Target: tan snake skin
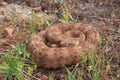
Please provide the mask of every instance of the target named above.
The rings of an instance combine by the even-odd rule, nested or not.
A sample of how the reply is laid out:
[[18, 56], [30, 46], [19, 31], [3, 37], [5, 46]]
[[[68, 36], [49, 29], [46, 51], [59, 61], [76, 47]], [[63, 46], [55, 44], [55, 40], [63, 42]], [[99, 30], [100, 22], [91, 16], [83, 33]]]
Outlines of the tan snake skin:
[[100, 39], [99, 32], [93, 27], [85, 24], [79, 23], [58, 23], [48, 28], [50, 29], [44, 30], [40, 32], [31, 39], [28, 46], [29, 47], [29, 51], [32, 58], [37, 64], [39, 66], [47, 68], [57, 68], [61, 67], [65, 65], [69, 65], [77, 63], [81, 61], [81, 54], [85, 54], [85, 55], [91, 52], [96, 52], [98, 48], [98, 44]]

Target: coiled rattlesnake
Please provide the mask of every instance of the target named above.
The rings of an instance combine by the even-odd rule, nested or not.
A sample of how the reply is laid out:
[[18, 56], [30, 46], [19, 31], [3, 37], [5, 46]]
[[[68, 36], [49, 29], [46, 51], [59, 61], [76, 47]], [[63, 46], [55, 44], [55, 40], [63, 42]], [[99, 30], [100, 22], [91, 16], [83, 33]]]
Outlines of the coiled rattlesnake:
[[85, 24], [79, 23], [60, 23], [53, 25], [53, 26], [46, 30], [44, 30], [40, 32], [32, 38], [28, 46], [29, 48], [30, 54], [32, 58], [37, 64], [39, 66], [47, 68], [56, 68], [60, 67], [64, 65], [69, 65], [74, 64], [81, 61], [81, 59], [80, 55], [82, 54], [86, 54], [90, 52], [96, 52], [98, 47], [98, 45], [100, 38], [99, 34], [95, 28]]

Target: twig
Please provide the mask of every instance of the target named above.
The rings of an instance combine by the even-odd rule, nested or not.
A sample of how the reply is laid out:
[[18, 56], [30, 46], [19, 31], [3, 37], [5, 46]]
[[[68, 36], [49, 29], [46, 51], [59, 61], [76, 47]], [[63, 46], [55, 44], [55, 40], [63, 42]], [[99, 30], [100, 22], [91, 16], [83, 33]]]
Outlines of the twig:
[[23, 74], [25, 74], [27, 77], [27, 75], [37, 80], [42, 80], [38, 78], [34, 76], [33, 76], [22, 70]]

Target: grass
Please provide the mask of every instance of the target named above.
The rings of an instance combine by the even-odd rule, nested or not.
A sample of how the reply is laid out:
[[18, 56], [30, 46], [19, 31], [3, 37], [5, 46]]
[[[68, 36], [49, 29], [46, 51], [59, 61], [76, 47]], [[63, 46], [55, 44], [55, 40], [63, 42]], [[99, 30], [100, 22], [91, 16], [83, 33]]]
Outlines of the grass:
[[45, 25], [45, 29], [49, 28], [51, 25], [49, 22], [50, 21], [47, 21], [43, 24]]
[[[33, 71], [35, 70], [37, 66], [36, 65], [32, 66], [29, 64], [33, 63], [32, 64], [34, 63], [30, 60], [29, 59], [29, 54], [25, 52], [25, 47], [24, 49], [23, 44], [19, 43], [15, 51], [12, 50], [8, 51], [8, 55], [6, 56], [5, 57], [5, 63], [2, 63], [2, 65], [0, 65], [0, 72], [6, 75], [4, 76], [7, 76], [8, 80], [14, 80], [12, 79], [23, 80], [27, 80], [29, 79], [28, 75], [31, 76], [32, 76]], [[100, 75], [101, 77], [100, 73], [101, 65], [102, 65], [101, 58], [97, 55], [96, 55], [93, 53], [92, 52], [89, 56], [81, 55], [82, 59], [82, 60], [79, 64], [77, 63], [72, 71], [71, 72], [68, 68], [64, 67], [67, 73], [67, 77], [63, 80], [84, 80], [83, 77], [84, 73], [83, 75], [84, 70], [86, 70], [88, 71], [91, 76], [91, 80], [100, 80]], [[51, 73], [48, 78], [50, 79], [48, 80], [55, 80], [54, 74], [52, 73]], [[88, 60], [90, 63], [91, 64], [87, 66], [86, 69], [85, 69], [85, 65], [88, 64]], [[81, 65], [82, 66], [80, 71], [79, 69], [80, 64]], [[108, 69], [109, 69], [109, 66], [105, 67]], [[97, 66], [96, 64], [97, 62]]]
[[33, 10], [31, 14], [32, 18], [36, 18], [37, 16], [36, 12], [34, 11]]
[[77, 76], [77, 74], [78, 64], [76, 64], [74, 69], [71, 71], [67, 68], [65, 66], [65, 68], [67, 72], [67, 76], [68, 74], [67, 80], [78, 80], [79, 79], [80, 80], [80, 78], [76, 78]]
[[26, 75], [30, 75], [31, 76], [33, 72], [33, 70], [37, 69], [36, 68], [36, 65], [32, 66], [28, 64], [33, 63], [29, 58], [29, 54], [26, 52], [25, 48], [22, 43], [18, 43], [18, 47], [17, 45], [16, 50], [12, 50], [8, 51], [8, 53], [9, 54], [5, 55], [5, 62], [3, 62], [0, 66], [0, 72], [4, 74], [7, 78], [9, 80], [17, 79], [18, 80], [28, 80], [28, 76]]
[[67, 5], [65, 3], [64, 6], [62, 8], [62, 18], [58, 20], [63, 23], [68, 22], [74, 22], [78, 21], [74, 19], [70, 13], [69, 9], [65, 6]]
[[60, 21], [63, 22], [68, 22], [69, 20], [69, 11], [67, 7], [65, 6], [63, 9], [62, 7], [63, 17]]
[[[8, 53], [9, 54], [5, 55], [5, 62], [0, 65], [0, 72], [4, 74], [8, 79], [9, 80], [17, 79], [18, 80], [26, 80], [30, 79], [30, 78], [32, 75], [34, 70], [36, 69], [37, 65], [36, 66], [31, 60], [28, 53], [27, 53], [25, 48], [23, 44], [22, 43], [18, 43], [17, 47], [13, 50], [8, 51]], [[68, 68], [64, 67], [67, 73], [67, 77], [63, 80], [84, 80], [83, 76], [86, 69], [87, 71], [91, 76], [91, 80], [100, 80], [100, 76], [101, 76], [100, 72], [102, 64], [102, 62], [100, 56], [93, 54], [95, 53], [90, 53], [92, 54], [89, 54], [89, 56], [81, 55], [82, 59], [83, 60], [79, 63], [77, 63], [72, 71], [71, 72]], [[48, 80], [55, 80], [55, 77], [53, 73], [51, 73], [48, 78], [50, 79]], [[110, 66], [106, 66], [106, 70], [109, 70]], [[81, 66], [81, 71], [79, 68], [80, 64]], [[31, 66], [30, 64], [34, 64], [34, 65], [35, 66]], [[86, 64], [88, 64], [89, 61], [89, 65], [87, 67]]]
[[[36, 23], [36, 24], [32, 22], [29, 23], [29, 31], [33, 34], [34, 34], [37, 26], [40, 27], [42, 25], [46, 26], [45, 27], [45, 29], [49, 28], [51, 25], [49, 21], [45, 21], [44, 23], [40, 20], [39, 19]], [[31, 16], [34, 20], [35, 18], [36, 20], [37, 16], [36, 12], [32, 11]], [[45, 18], [47, 18], [46, 16]]]
[[51, 73], [48, 78], [50, 79], [48, 80], [55, 80], [54, 75], [55, 74]]
[[101, 48], [102, 44], [102, 38], [103, 34], [101, 30], [100, 29], [99, 35], [100, 33], [100, 39], [99, 44], [99, 48]]
[[11, 23], [13, 24], [11, 25], [14, 25], [16, 18], [16, 14], [14, 13], [12, 17]]
[[[23, 44], [22, 43], [18, 43], [18, 44], [15, 50], [10, 50], [6, 56], [5, 54], [5, 62], [0, 65], [0, 72], [4, 74], [6, 77], [7, 75], [8, 80], [14, 80], [12, 79], [22, 80], [26, 80], [30, 79], [30, 76], [32, 76], [33, 72], [36, 68], [37, 66], [28, 58], [30, 58], [28, 53], [27, 53], [25, 48]], [[72, 71], [71, 72], [68, 68], [64, 67], [67, 73], [67, 77], [63, 80], [85, 80], [83, 79], [84, 71], [87, 70], [91, 76], [91, 80], [99, 80], [100, 78], [100, 74], [101, 60], [99, 56], [95, 55], [94, 54], [94, 53], [90, 54], [89, 56], [81, 55], [82, 59], [81, 63], [79, 64], [77, 63]], [[74, 21], [70, 15], [68, 8], [65, 5], [62, 9], [63, 13], [63, 15], [62, 19], [59, 20], [64, 23], [64, 22], [68, 22], [70, 21], [69, 18], [70, 18]], [[35, 31], [36, 25], [31, 22], [29, 25], [29, 29], [31, 33], [35, 33]], [[45, 25], [45, 29], [49, 28], [52, 25], [48, 22], [50, 21], [46, 21], [44, 24]], [[50, 79], [48, 80], [55, 80], [55, 76], [51, 73], [48, 78]], [[34, 20], [36, 17], [36, 13], [33, 11], [31, 15]], [[102, 32], [100, 32], [100, 38], [101, 36], [100, 43], [100, 47], [102, 43]], [[39, 22], [38, 20], [37, 25], [43, 25], [43, 24], [40, 20]], [[90, 63], [91, 64], [87, 66], [85, 70], [85, 65], [88, 64], [88, 60]], [[82, 66], [80, 71], [79, 72], [79, 68], [80, 64]], [[14, 16], [12, 21], [14, 24], [14, 18], [15, 18]], [[97, 59], [97, 63], [98, 63], [96, 67], [96, 61]], [[31, 64], [34, 64], [34, 66], [29, 65]]]
[[36, 27], [32, 22], [30, 23], [29, 24], [29, 29], [31, 33], [35, 33], [35, 29]]
[[[83, 71], [84, 73], [86, 69], [91, 76], [91, 80], [102, 80], [100, 79], [101, 73], [100, 72], [102, 64], [101, 59], [98, 55], [96, 55], [93, 53], [92, 52], [89, 56], [81, 55], [82, 59], [82, 60], [79, 64], [77, 63], [72, 71], [71, 71], [67, 68], [65, 67], [66, 72], [67, 70], [67, 76], [68, 74], [67, 79], [68, 80], [84, 80], [83, 75], [84, 75]], [[85, 65], [88, 64], [89, 61], [89, 64], [86, 68], [85, 70]], [[80, 64], [81, 66], [81, 71], [79, 68]]]
[[[30, 58], [30, 56], [28, 52], [27, 52], [25, 47], [22, 43], [18, 43], [18, 44], [15, 48], [8, 51], [2, 58], [0, 62], [1, 62], [0, 69], [0, 73], [4, 74], [7, 78], [9, 80], [14, 80], [12, 79], [21, 80], [29, 80], [31, 76], [32, 77], [36, 78], [36, 80], [38, 80], [37, 77], [33, 76], [32, 76], [35, 69], [36, 71], [37, 66]], [[110, 56], [108, 61], [108, 59], [101, 58], [101, 56], [93, 53], [92, 53], [87, 56], [83, 55], [79, 55], [82, 57], [82, 61], [81, 62], [76, 64], [74, 68], [75, 69], [70, 70], [69, 67], [64, 67], [65, 71], [67, 75], [63, 80], [86, 80], [85, 76], [86, 77], [89, 79], [87, 80], [100, 80], [102, 79], [102, 75], [105, 75], [100, 73], [103, 71], [109, 72], [110, 68], [111, 70], [111, 65], [114, 55]], [[59, 20], [59, 21], [64, 23], [65, 22], [75, 22], [78, 20], [73, 19], [71, 15], [69, 10], [65, 4], [64, 4], [61, 10], [62, 10], [62, 16]], [[37, 22], [36, 22], [38, 26], [44, 25], [46, 30], [47, 29], [51, 26], [51, 23], [48, 21], [47, 21], [43, 24], [41, 20]], [[33, 22], [29, 23], [29, 30], [31, 33], [35, 33], [36, 31], [36, 26]], [[102, 37], [103, 33], [104, 32], [100, 31], [100, 38], [99, 47], [101, 50], [103, 44]], [[55, 74], [53, 72], [48, 75], [49, 80], [55, 80], [56, 78]], [[16, 14], [13, 14], [11, 22], [12, 25], [14, 25], [16, 20]], [[33, 11], [31, 14], [31, 17], [34, 19], [36, 19], [37, 14]], [[65, 0], [54, 0], [55, 3], [61, 3], [61, 4], [65, 2]], [[110, 15], [110, 18], [114, 20], [115, 14], [113, 11]], [[108, 40], [112, 42], [114, 40], [114, 36], [110, 36]], [[103, 52], [104, 51], [100, 51], [99, 54], [102, 54]], [[117, 32], [120, 33], [120, 31], [118, 28]], [[113, 23], [111, 19], [111, 24]], [[106, 60], [106, 62], [102, 62], [105, 60]], [[1, 34], [0, 34], [1, 37], [3, 35]], [[88, 78], [87, 74], [88, 75], [90, 76]], [[109, 54], [108, 52], [105, 54]], [[113, 0], [110, 1], [113, 2]], [[48, 0], [51, 1], [53, 0]]]

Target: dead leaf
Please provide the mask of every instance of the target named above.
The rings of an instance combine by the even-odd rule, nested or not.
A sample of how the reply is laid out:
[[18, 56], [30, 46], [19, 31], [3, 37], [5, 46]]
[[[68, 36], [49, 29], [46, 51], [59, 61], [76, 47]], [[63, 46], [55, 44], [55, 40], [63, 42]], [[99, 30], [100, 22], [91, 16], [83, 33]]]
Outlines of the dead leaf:
[[60, 3], [54, 3], [55, 8], [60, 9], [61, 6]]
[[8, 28], [4, 28], [5, 35], [6, 34], [10, 36], [12, 35], [14, 30], [12, 28], [6, 27]]
[[24, 42], [25, 39], [23, 35], [21, 34], [19, 34], [15, 35], [17, 34], [10, 36], [12, 37], [7, 38], [4, 40], [2, 40], [2, 45], [7, 46], [13, 42], [16, 41], [20, 42]]
[[16, 34], [12, 36], [13, 40], [17, 41], [22, 42], [26, 39], [25, 38], [24, 34]]

